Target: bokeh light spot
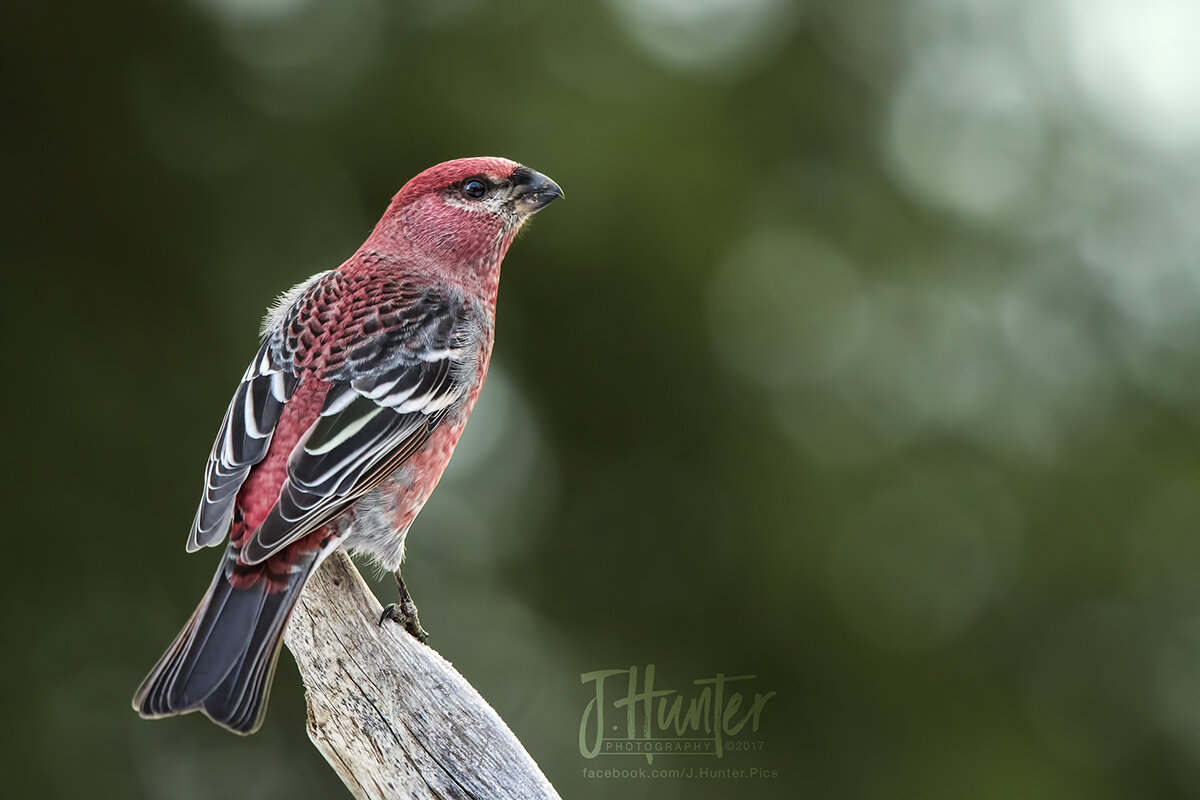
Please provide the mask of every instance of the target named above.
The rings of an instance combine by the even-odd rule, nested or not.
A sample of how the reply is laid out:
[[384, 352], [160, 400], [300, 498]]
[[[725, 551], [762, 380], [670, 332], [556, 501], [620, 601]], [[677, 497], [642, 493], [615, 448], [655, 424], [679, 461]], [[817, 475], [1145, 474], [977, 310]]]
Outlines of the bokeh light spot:
[[854, 632], [881, 649], [903, 654], [920, 653], [945, 644], [963, 632], [1012, 577], [1018, 553], [1022, 520], [1012, 496], [997, 478], [966, 465], [911, 470], [895, 478], [850, 514], [832, 544], [829, 576], [834, 601]]
[[1196, 35], [1200, 28], [1200, 5], [1191, 0], [1143, 0], [1134, 4], [1125, 0], [1068, 0], [1065, 4], [1063, 27], [1076, 79], [1085, 96], [1108, 124], [1151, 145], [1170, 148], [1200, 143], [1200, 93], [1196, 88], [1196, 77], [1200, 72], [1200, 48], [1196, 44]]
[[842, 253], [820, 238], [799, 230], [766, 230], [754, 234], [732, 252], [713, 279], [709, 293], [709, 327], [714, 347], [727, 367], [757, 385], [772, 388], [825, 379], [842, 371], [857, 355], [864, 342], [870, 315], [855, 267]]
[[1043, 123], [1039, 111], [1026, 88], [1026, 78], [1008, 57], [975, 47], [943, 46], [922, 55], [902, 80], [893, 100], [887, 135], [887, 153], [897, 176], [921, 199], [943, 209], [986, 220], [1006, 217], [1031, 195], [1032, 182], [1042, 166], [1044, 145]]
[[794, 27], [801, 4], [787, 0], [609, 0], [630, 36], [647, 53], [666, 66], [684, 71], [714, 76], [732, 73], [747, 65], [758, 61], [778, 48]]

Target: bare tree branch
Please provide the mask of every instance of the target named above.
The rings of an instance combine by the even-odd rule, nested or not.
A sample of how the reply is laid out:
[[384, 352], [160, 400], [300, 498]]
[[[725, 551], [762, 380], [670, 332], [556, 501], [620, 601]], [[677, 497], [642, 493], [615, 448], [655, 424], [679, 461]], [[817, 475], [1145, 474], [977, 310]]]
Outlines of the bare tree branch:
[[339, 551], [328, 558], [304, 589], [284, 639], [294, 656], [307, 689], [309, 737], [358, 800], [449, 798], [557, 800], [559, 796], [507, 726], [471, 685], [439, 653], [419, 643], [398, 624], [377, 625], [382, 609], [348, 557]]

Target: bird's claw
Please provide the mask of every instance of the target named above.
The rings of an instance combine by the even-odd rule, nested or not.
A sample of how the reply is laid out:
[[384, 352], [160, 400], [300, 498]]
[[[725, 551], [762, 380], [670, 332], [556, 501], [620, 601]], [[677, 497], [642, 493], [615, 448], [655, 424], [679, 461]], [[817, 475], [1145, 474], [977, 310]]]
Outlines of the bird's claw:
[[410, 598], [403, 598], [400, 603], [388, 604], [383, 610], [379, 620], [380, 627], [388, 620], [402, 624], [406, 631], [420, 642], [425, 643], [429, 635], [420, 624], [417, 608]]

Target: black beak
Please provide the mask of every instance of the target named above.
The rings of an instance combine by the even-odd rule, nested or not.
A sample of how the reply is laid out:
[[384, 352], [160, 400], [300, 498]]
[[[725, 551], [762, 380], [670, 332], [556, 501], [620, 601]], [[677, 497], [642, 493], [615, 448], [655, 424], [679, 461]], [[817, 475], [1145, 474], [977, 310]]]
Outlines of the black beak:
[[522, 166], [513, 171], [510, 179], [513, 185], [513, 201], [518, 210], [525, 214], [535, 213], [564, 195], [561, 188], [547, 176]]

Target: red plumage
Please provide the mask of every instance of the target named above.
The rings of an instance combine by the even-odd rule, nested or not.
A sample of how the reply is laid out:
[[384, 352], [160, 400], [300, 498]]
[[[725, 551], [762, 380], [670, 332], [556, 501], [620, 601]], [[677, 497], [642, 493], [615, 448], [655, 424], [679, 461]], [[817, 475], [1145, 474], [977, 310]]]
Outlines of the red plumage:
[[201, 502], [188, 543], [189, 551], [228, 542], [218, 572], [196, 612], [135, 694], [133, 707], [148, 718], [199, 710], [230, 730], [248, 734], [261, 724], [274, 666], [288, 617], [308, 576], [337, 545], [371, 555], [391, 570], [399, 570], [407, 530], [440, 479], [482, 387], [491, 353], [500, 264], [523, 222], [562, 193], [550, 179], [506, 159], [476, 158], [447, 162], [426, 170], [403, 187], [364, 244], [336, 270], [314, 276], [284, 295], [265, 320], [263, 343], [237, 389], [209, 459]]

